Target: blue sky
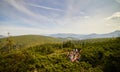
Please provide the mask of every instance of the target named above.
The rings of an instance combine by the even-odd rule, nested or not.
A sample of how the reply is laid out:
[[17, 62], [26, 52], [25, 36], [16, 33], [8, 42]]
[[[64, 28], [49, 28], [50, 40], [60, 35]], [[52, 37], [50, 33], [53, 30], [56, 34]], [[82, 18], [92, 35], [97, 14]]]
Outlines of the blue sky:
[[98, 33], [98, 34], [111, 32], [116, 30], [120, 30], [120, 0], [0, 0], [0, 35], [7, 35], [7, 32], [9, 32], [13, 35], [35, 34], [44, 34], [63, 33], [70, 33], [83, 34]]

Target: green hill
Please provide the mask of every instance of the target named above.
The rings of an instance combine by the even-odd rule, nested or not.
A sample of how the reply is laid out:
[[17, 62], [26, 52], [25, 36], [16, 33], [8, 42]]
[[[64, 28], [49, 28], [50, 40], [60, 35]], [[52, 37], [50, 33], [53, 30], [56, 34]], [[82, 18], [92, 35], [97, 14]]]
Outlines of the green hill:
[[[41, 44], [50, 43], [59, 43], [65, 40], [62, 40], [64, 39], [50, 37], [48, 36], [34, 35], [24, 35], [20, 36], [12, 36], [8, 38], [15, 44], [19, 45], [23, 47], [27, 47]], [[2, 38], [1, 40], [0, 38], [0, 43], [1, 45], [5, 45], [6, 41], [7, 43], [7, 38]]]

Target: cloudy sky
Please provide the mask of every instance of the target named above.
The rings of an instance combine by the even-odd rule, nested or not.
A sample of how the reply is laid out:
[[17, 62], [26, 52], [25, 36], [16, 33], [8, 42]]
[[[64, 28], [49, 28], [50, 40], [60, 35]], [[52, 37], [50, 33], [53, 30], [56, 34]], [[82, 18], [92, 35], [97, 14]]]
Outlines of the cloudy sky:
[[0, 35], [6, 35], [8, 31], [9, 32], [13, 35], [35, 34], [44, 34], [63, 33], [67, 33], [84, 34], [97, 33], [99, 34], [104, 33], [108, 33], [116, 30], [120, 30], [120, 0], [0, 0]]

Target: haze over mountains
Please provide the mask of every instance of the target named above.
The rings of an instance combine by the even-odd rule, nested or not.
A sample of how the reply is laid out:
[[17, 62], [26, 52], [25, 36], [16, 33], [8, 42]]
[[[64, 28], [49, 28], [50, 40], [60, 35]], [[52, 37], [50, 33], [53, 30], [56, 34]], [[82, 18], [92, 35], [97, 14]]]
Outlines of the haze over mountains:
[[120, 30], [116, 30], [116, 31], [110, 33], [102, 34], [97, 34], [95, 33], [86, 35], [80, 34], [67, 33], [69, 34], [66, 33], [62, 33], [54, 34], [48, 35], [50, 36], [59, 38], [63, 38], [74, 39], [85, 39], [98, 38], [105, 38], [116, 37], [120, 37]]
[[[64, 38], [68, 39], [72, 40], [70, 39], [75, 40], [87, 39], [96, 38], [107, 38], [116, 37], [120, 37], [120, 30], [116, 30], [116, 31], [104, 34], [98, 34], [94, 33], [90, 34], [83, 35], [85, 34], [81, 34], [67, 33], [62, 33], [54, 34], [42, 35], [44, 36], [48, 36], [58, 38]], [[8, 36], [0, 35], [0, 39], [1, 38], [7, 37]]]

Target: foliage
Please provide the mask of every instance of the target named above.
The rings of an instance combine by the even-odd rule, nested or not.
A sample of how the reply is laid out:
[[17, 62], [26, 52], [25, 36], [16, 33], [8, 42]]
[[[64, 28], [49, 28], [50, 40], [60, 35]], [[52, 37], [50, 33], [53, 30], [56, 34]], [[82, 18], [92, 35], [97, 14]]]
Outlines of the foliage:
[[[65, 41], [65, 39], [55, 38], [46, 36], [34, 35], [25, 35], [21, 36], [14, 36], [10, 38], [15, 41], [13, 42], [15, 43], [17, 48], [21, 48], [28, 47], [32, 46], [39, 45], [47, 43], [52, 43], [50, 44], [55, 43], [60, 43], [64, 41]], [[6, 40], [10, 37], [6, 38], [4, 38], [0, 39], [0, 46], [5, 46], [8, 41]]]
[[[4, 51], [6, 52], [2, 52], [2, 50], [0, 50], [0, 72], [35, 72], [33, 71], [42, 72], [120, 72], [120, 38], [108, 38], [104, 39], [99, 39], [87, 40], [69, 41], [61, 43], [48, 43], [37, 45], [33, 45], [29, 47], [26, 47], [14, 49], [10, 50], [10, 52]], [[80, 62], [70, 62], [67, 56], [67, 52], [76, 48], [78, 49], [82, 49], [81, 55]], [[2, 46], [1, 47], [2, 49]]]

